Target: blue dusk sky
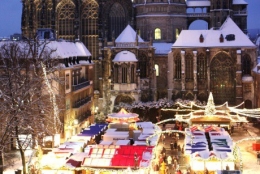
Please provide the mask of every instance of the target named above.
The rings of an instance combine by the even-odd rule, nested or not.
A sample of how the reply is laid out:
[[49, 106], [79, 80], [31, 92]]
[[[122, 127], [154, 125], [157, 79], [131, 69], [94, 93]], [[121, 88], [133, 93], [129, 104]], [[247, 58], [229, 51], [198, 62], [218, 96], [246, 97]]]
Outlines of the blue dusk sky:
[[[22, 7], [21, 0], [0, 0], [0, 37], [8, 37], [13, 34], [16, 33], [21, 33], [21, 19]], [[260, 0], [245, 0], [248, 4], [248, 29], [260, 29], [260, 19], [259, 21], [260, 15]], [[202, 23], [203, 26], [200, 27], [200, 23], [196, 22], [197, 23], [192, 24], [191, 29], [201, 29], [205, 29], [206, 24]], [[193, 27], [194, 24], [194, 28]]]

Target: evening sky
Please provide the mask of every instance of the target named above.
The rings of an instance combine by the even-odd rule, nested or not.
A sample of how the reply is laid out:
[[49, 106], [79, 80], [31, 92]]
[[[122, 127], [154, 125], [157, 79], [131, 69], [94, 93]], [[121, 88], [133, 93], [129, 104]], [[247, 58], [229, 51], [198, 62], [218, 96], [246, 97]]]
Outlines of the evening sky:
[[[22, 5], [21, 0], [0, 0], [0, 37], [8, 37], [13, 34], [16, 33], [21, 33], [21, 23]], [[245, 0], [248, 4], [248, 29], [260, 29], [260, 19], [259, 21], [260, 15], [260, 0]], [[205, 22], [202, 27], [198, 29], [205, 29]], [[200, 23], [196, 23], [196, 26], [200, 25]], [[196, 28], [197, 27], [193, 28], [196, 29]]]

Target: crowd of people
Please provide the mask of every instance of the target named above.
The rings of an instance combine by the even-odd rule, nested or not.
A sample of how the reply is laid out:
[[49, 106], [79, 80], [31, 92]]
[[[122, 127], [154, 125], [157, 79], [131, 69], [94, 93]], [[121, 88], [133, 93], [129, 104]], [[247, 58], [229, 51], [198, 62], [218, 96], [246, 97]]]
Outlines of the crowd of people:
[[[180, 163], [183, 163], [185, 159], [184, 154], [184, 147], [179, 141], [180, 137], [182, 137], [181, 133], [173, 132], [169, 131], [169, 133], [165, 133], [161, 135], [160, 140], [162, 144], [162, 149], [158, 156], [156, 161], [154, 161], [153, 166], [153, 170], [162, 173], [169, 174], [190, 174], [190, 170], [188, 169], [187, 168], [186, 173], [183, 173], [180, 169]], [[179, 125], [175, 124], [176, 126], [172, 129], [177, 130], [181, 130], [184, 128], [183, 127], [180, 123]], [[170, 149], [166, 151], [166, 147], [170, 147]], [[162, 130], [166, 130], [164, 125]], [[169, 139], [171, 140], [169, 145]], [[166, 143], [166, 139], [168, 140]]]
[[[184, 138], [184, 135], [180, 133], [172, 131], [168, 131], [167, 133], [161, 134], [160, 141], [161, 145], [162, 143], [162, 148], [159, 154], [156, 159], [153, 163], [153, 170], [156, 172], [166, 174], [197, 174], [193, 171], [192, 171], [190, 166], [186, 164], [185, 165], [186, 161], [184, 153], [184, 145], [180, 139]], [[164, 131], [170, 130], [174, 130], [181, 131], [185, 129], [185, 126], [181, 123], [177, 123], [171, 128], [166, 128], [164, 124], [161, 129]], [[204, 174], [209, 174], [209, 172], [207, 168], [206, 169], [205, 167]], [[183, 163], [185, 166], [185, 171], [183, 168]], [[168, 148], [168, 150], [165, 149]]]

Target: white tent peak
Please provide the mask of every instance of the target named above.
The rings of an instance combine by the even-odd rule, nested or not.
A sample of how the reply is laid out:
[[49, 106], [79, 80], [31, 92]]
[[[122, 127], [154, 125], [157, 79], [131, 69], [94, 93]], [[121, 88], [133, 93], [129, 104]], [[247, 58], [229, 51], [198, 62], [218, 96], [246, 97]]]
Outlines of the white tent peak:
[[210, 92], [207, 104], [206, 106], [204, 115], [214, 115], [216, 112], [215, 106], [213, 98], [212, 92]]
[[[129, 25], [126, 26], [126, 27], [117, 38], [115, 41], [117, 43], [121, 42], [119, 43], [125, 42], [123, 43], [128, 42], [135, 42], [136, 40], [136, 31], [134, 31], [134, 29]], [[142, 38], [138, 35], [138, 42], [144, 42]]]

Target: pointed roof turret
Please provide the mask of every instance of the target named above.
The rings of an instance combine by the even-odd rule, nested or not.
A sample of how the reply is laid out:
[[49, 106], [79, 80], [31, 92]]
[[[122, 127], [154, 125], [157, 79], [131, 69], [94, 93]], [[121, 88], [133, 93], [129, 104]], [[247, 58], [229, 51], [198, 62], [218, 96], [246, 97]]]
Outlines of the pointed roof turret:
[[[129, 25], [127, 25], [127, 26], [122, 32], [116, 39], [115, 42], [117, 43], [121, 42], [119, 43], [125, 42], [123, 43], [127, 42], [131, 42], [135, 43], [136, 41], [136, 36], [137, 34], [135, 30], [134, 32], [134, 29]], [[138, 35], [138, 42], [144, 42], [142, 38]]]

